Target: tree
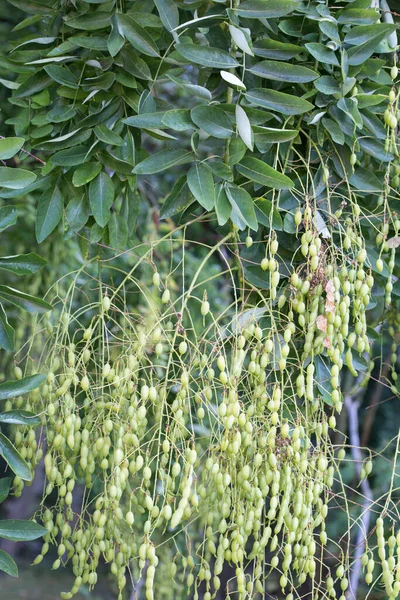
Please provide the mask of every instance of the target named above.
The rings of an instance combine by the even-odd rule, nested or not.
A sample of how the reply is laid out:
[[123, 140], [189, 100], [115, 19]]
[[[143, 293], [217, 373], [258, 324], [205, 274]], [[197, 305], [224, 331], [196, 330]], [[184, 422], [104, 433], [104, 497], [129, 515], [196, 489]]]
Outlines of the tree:
[[[269, 571], [278, 575], [282, 598], [301, 597], [301, 586], [311, 581], [309, 597], [355, 598], [360, 564], [365, 565], [367, 585], [376, 583], [366, 530], [352, 554], [352, 531], [365, 523], [362, 515], [352, 513], [340, 466], [346, 451], [334, 440], [345, 399], [351, 415], [355, 390], [367, 386], [375, 365], [370, 355], [376, 332], [384, 328], [395, 339], [400, 330], [398, 290], [399, 203], [397, 33], [388, 4], [359, 0], [344, 3], [286, 0], [245, 0], [231, 4], [164, 0], [109, 1], [9, 0], [30, 15], [16, 26], [12, 49], [2, 63], [14, 113], [8, 121], [26, 151], [5, 168], [15, 177], [22, 161], [32, 179], [22, 190], [36, 203], [35, 231], [37, 244], [79, 245], [80, 256], [46, 294], [55, 309], [37, 323], [36, 333], [20, 357], [28, 378], [33, 364], [48, 376], [45, 383], [29, 397], [29, 409], [41, 414], [47, 437], [45, 501], [40, 515], [47, 532], [39, 563], [53, 542], [58, 553], [53, 569], [71, 559], [76, 584], [62, 596], [70, 599], [83, 585], [95, 586], [100, 559], [110, 563], [122, 599], [128, 577], [145, 580], [146, 597], [264, 597]], [[383, 525], [399, 515], [391, 500], [396, 491], [394, 474], [388, 490], [364, 508], [378, 512], [377, 542], [386, 594], [391, 600], [399, 595], [394, 554], [400, 542], [393, 533], [386, 542]], [[329, 509], [337, 501], [348, 518], [347, 544], [329, 542]], [[395, 341], [386, 378], [392, 394], [399, 395]], [[30, 428], [18, 428], [14, 442], [19, 449], [29, 448]], [[84, 502], [77, 515], [73, 505], [75, 486], [85, 484]], [[186, 585], [165, 586], [168, 562]], [[19, 198], [21, 190], [0, 188], [2, 199]], [[369, 478], [373, 464], [366, 455], [359, 476]], [[28, 463], [34, 469], [40, 456], [30, 452]], [[13, 490], [21, 494], [24, 481], [16, 479]]]

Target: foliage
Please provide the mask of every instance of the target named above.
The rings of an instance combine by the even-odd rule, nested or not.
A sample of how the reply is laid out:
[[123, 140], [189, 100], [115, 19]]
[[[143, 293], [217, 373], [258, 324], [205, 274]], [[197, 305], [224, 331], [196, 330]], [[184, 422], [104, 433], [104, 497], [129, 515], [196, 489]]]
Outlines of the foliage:
[[[52, 309], [51, 305], [41, 299], [3, 284], [0, 287], [0, 299], [10, 304], [33, 313], [40, 313]], [[9, 521], [0, 521], [0, 538], [11, 539], [15, 541], [28, 541], [42, 536], [48, 531], [41, 526], [31, 521]], [[17, 477], [25, 481], [32, 481], [33, 474], [27, 463], [6, 435], [0, 431], [0, 455]], [[28, 275], [34, 273], [47, 262], [35, 253], [10, 256], [0, 257], [0, 269], [19, 275]], [[21, 372], [19, 380], [0, 383], [0, 402], [31, 392], [45, 381], [45, 375], [34, 375], [23, 379]], [[25, 169], [2, 166], [0, 170], [0, 190], [21, 190], [36, 179], [36, 175]], [[7, 313], [1, 301], [0, 303], [0, 348], [9, 351], [15, 351], [15, 332], [8, 320]], [[33, 427], [41, 422], [33, 413], [23, 410], [11, 410], [0, 413], [0, 424], [21, 424]], [[0, 160], [5, 161], [12, 159], [22, 149], [24, 138], [0, 138]], [[18, 211], [15, 207], [6, 205], [0, 208], [0, 233], [16, 223]], [[0, 570], [17, 577], [18, 571], [15, 562], [5, 551], [0, 550]], [[12, 480], [10, 476], [0, 479], [0, 504], [7, 498]]]
[[[31, 15], [18, 24], [10, 53], [2, 59], [14, 114], [7, 122], [18, 137], [5, 145], [13, 151], [23, 142], [31, 170], [13, 168], [11, 189], [0, 190], [3, 199], [19, 198], [22, 189], [37, 198], [36, 239], [40, 243], [63, 232], [67, 241], [77, 234], [83, 265], [51, 289], [58, 311], [39, 322], [36, 336], [21, 353], [27, 385], [35, 357], [49, 372], [45, 384], [29, 395], [28, 409], [42, 414], [47, 433], [45, 506], [40, 515], [48, 531], [38, 563], [53, 543], [58, 549], [54, 569], [70, 557], [76, 579], [68, 599], [84, 584], [95, 585], [101, 556], [110, 564], [122, 597], [130, 568], [133, 580], [146, 579], [146, 598], [174, 593], [179, 586], [165, 589], [164, 558], [197, 599], [217, 596], [225, 568], [232, 568], [223, 593], [241, 598], [264, 596], [270, 571], [279, 573], [279, 585], [287, 600], [300, 596], [303, 582], [311, 580], [313, 598], [345, 595], [353, 572], [351, 544], [340, 547], [329, 541], [327, 516], [334, 501], [344, 508], [350, 543], [353, 528], [362, 530], [361, 548], [368, 548], [363, 529], [365, 511], [349, 510], [349, 493], [338, 468], [345, 452], [332, 441], [344, 402], [367, 385], [375, 365], [370, 356], [376, 328], [387, 327], [393, 343], [386, 385], [398, 396], [396, 341], [399, 329], [398, 253], [399, 237], [398, 79], [396, 26], [385, 1], [355, 0], [338, 4], [317, 0], [245, 0], [231, 4], [161, 0], [111, 1], [9, 0]], [[377, 514], [377, 543], [382, 572], [374, 578], [373, 547], [362, 558], [368, 586], [382, 579], [388, 599], [398, 598], [400, 586], [395, 569], [395, 550], [400, 542], [393, 532], [386, 541], [383, 522], [397, 520], [394, 469], [390, 485], [372, 504]], [[15, 431], [15, 443], [33, 468], [41, 456], [32, 450], [32, 430], [23, 423]], [[72, 508], [76, 481], [85, 483], [86, 495], [77, 521]], [[210, 292], [217, 278], [230, 287], [217, 307]], [[358, 470], [362, 480], [369, 478], [373, 464], [368, 458]], [[9, 261], [15, 272], [25, 269], [27, 257]], [[21, 409], [21, 398], [6, 401], [9, 411]], [[16, 477], [13, 490], [20, 495], [24, 481]], [[149, 236], [151, 216], [160, 228]], [[0, 172], [0, 181], [9, 182], [9, 171]], [[14, 294], [14, 302], [25, 305], [23, 296]], [[143, 213], [146, 226], [134, 228]]]
[[[367, 7], [368, 2], [331, 10], [321, 1], [306, 5], [291, 1], [280, 3], [269, 0], [254, 6], [245, 4], [228, 9], [222, 4], [192, 6], [199, 18], [179, 4], [161, 1], [154, 8], [151, 3], [126, 2], [124, 12], [113, 2], [68, 4], [59, 18], [60, 0], [50, 0], [22, 6], [31, 16], [17, 26], [17, 32], [28, 31], [22, 42], [20, 33], [7, 60], [18, 77], [9, 85], [16, 115], [9, 121], [31, 147], [41, 151], [47, 162], [40, 178], [28, 188], [45, 189], [38, 202], [36, 233], [39, 242], [46, 238], [64, 217], [65, 227], [79, 233], [85, 226], [95, 226], [93, 237], [121, 250], [133, 228], [139, 210], [138, 179], [186, 163], [193, 163], [186, 180], [165, 199], [169, 216], [197, 202], [208, 211], [215, 209], [220, 225], [231, 218], [240, 229], [257, 229], [263, 218], [255, 218], [250, 197], [243, 192], [264, 186], [262, 194], [288, 214], [288, 227], [298, 193], [315, 191], [315, 201], [324, 206], [330, 200], [333, 212], [339, 207], [343, 192], [339, 183], [345, 177], [352, 192], [366, 198], [368, 211], [372, 209], [371, 194], [383, 192], [388, 163], [393, 159], [394, 126], [388, 138], [379, 114], [395, 125], [395, 103], [387, 103], [392, 81], [386, 69], [396, 45], [395, 24], [379, 21], [379, 11]], [[309, 170], [299, 164], [290, 179], [282, 174], [298, 154], [306, 160]], [[335, 191], [331, 198], [321, 175], [328, 168]], [[187, 97], [185, 108], [175, 109], [177, 94], [183, 89]], [[148, 156], [142, 145], [166, 148]], [[195, 180], [200, 174], [206, 188], [197, 190]], [[249, 155], [253, 153], [266, 164], [262, 165]], [[269, 31], [261, 19], [271, 19]], [[275, 191], [293, 188], [291, 193]], [[208, 191], [215, 184], [215, 194]]]

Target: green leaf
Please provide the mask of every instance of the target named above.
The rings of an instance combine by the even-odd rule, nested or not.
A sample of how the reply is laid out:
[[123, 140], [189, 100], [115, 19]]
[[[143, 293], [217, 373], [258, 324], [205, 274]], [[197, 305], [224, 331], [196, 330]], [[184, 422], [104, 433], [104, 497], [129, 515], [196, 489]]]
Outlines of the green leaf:
[[14, 206], [4, 206], [0, 208], [0, 233], [17, 222], [18, 211]]
[[25, 98], [30, 97], [40, 92], [50, 86], [53, 82], [51, 78], [47, 74], [44, 70], [30, 77], [23, 82], [18, 88], [14, 94], [14, 98]]
[[132, 10], [128, 11], [130, 15], [135, 21], [143, 27], [146, 28], [158, 29], [162, 29], [162, 23], [160, 18], [156, 15], [150, 12], [146, 9], [141, 10], [132, 11]]
[[313, 81], [319, 77], [318, 73], [306, 67], [296, 65], [281, 61], [264, 60], [254, 65], [247, 70], [258, 77], [269, 79], [276, 81], [281, 81], [295, 83], [305, 83]]
[[100, 227], [105, 227], [110, 217], [110, 209], [114, 200], [114, 185], [109, 175], [102, 171], [94, 180], [92, 180], [89, 186], [89, 201], [93, 216]]
[[246, 145], [240, 137], [235, 137], [237, 138], [232, 138], [229, 142], [229, 154], [228, 163], [229, 167], [233, 167], [236, 164], [241, 161], [247, 150]]
[[52, 12], [48, 5], [40, 2], [35, 2], [31, 0], [8, 0], [9, 3], [18, 8], [28, 13], [38, 14], [47, 14], [50, 12]]
[[194, 125], [190, 117], [190, 109], [173, 109], [163, 114], [162, 119], [162, 125], [168, 128], [172, 129], [176, 131], [183, 131], [194, 128]]
[[328, 76], [322, 76], [314, 82], [314, 86], [315, 86], [317, 90], [326, 95], [341, 95], [341, 88], [338, 81], [334, 77]]
[[86, 223], [90, 215], [90, 209], [86, 194], [83, 194], [72, 197], [71, 199], [66, 207], [65, 212], [66, 221], [71, 229], [75, 232], [79, 232]]
[[23, 254], [5, 257], [0, 257], [0, 269], [8, 270], [18, 275], [26, 275], [33, 274], [47, 264], [47, 261], [35, 253], [31, 253], [27, 254]]
[[346, 34], [344, 38], [345, 43], [355, 46], [359, 46], [367, 42], [378, 39], [380, 42], [385, 37], [389, 36], [392, 32], [396, 31], [397, 27], [396, 24], [384, 23], [376, 23], [372, 25], [363, 25], [352, 27]]
[[73, 147], [60, 151], [54, 154], [51, 158], [53, 164], [66, 167], [70, 167], [80, 165], [83, 163], [90, 149], [89, 147], [85, 146], [74, 145]]
[[239, 66], [239, 62], [227, 52], [218, 48], [205, 46], [201, 46], [198, 44], [191, 44], [181, 43], [174, 46], [180, 55], [191, 62], [198, 64], [204, 67], [211, 67], [221, 69], [230, 69]]
[[232, 207], [228, 199], [224, 186], [220, 184], [219, 189], [217, 188], [215, 204], [215, 209], [217, 217], [218, 225], [222, 226], [226, 224], [230, 217], [232, 212]]
[[50, 304], [39, 298], [25, 293], [5, 285], [0, 285], [0, 297], [18, 307], [31, 313], [40, 313], [49, 311], [53, 308]]
[[210, 160], [207, 164], [216, 177], [228, 181], [233, 181], [233, 175], [232, 171], [227, 164], [224, 163], [220, 158], [216, 158], [216, 160]]
[[237, 129], [240, 137], [247, 147], [251, 152], [253, 151], [254, 137], [252, 127], [248, 116], [244, 109], [238, 104], [236, 106], [235, 113]]
[[39, 387], [46, 379], [46, 375], [40, 374], [28, 376], [18, 380], [11, 380], [6, 382], [0, 383], [0, 400], [6, 400], [11, 399], [30, 392]]
[[260, 198], [255, 201], [255, 211], [258, 222], [265, 226], [269, 228], [272, 225], [273, 230], [277, 231], [277, 230], [281, 231], [283, 228], [283, 223], [279, 211], [272, 203], [269, 199], [265, 198]]
[[230, 184], [225, 187], [227, 197], [231, 205], [232, 209], [231, 219], [242, 231], [247, 227], [256, 231], [258, 228], [258, 222], [255, 214], [253, 198], [242, 188]]
[[50, 122], [58, 123], [66, 121], [71, 119], [76, 115], [76, 110], [69, 106], [59, 105], [55, 105], [55, 107], [50, 110], [46, 115], [46, 120]]
[[0, 348], [10, 352], [14, 350], [15, 344], [15, 332], [12, 326], [8, 323], [7, 315], [1, 302], [0, 304]]
[[281, 42], [267, 38], [262, 38], [253, 42], [253, 51], [255, 55], [276, 60], [288, 60], [304, 51], [302, 47], [294, 44]]
[[193, 153], [183, 149], [163, 150], [154, 154], [153, 154], [138, 164], [134, 168], [133, 173], [140, 175], [144, 175], [157, 173], [181, 164], [186, 164], [193, 161]]
[[78, 89], [78, 80], [71, 72], [67, 67], [58, 65], [49, 65], [44, 67], [44, 69], [51, 79], [64, 86], [74, 89]]
[[180, 30], [184, 28], [187, 29], [199, 29], [205, 27], [212, 27], [220, 24], [220, 21], [224, 20], [223, 14], [211, 14], [200, 17], [196, 17], [187, 21], [186, 21], [177, 27], [176, 30]]
[[291, 13], [299, 7], [298, 1], [290, 0], [244, 0], [237, 9], [235, 7], [235, 12], [240, 16], [248, 18], [256, 18], [260, 17], [268, 19], [281, 17]]
[[4, 501], [8, 496], [9, 492], [12, 482], [13, 478], [11, 477], [4, 477], [0, 479], [0, 504], [4, 502]]
[[193, 201], [187, 184], [187, 180], [186, 176], [181, 176], [175, 183], [171, 192], [166, 198], [160, 210], [160, 218], [165, 219], [170, 217], [180, 212], [188, 207]]
[[118, 22], [116, 14], [113, 14], [111, 21], [111, 31], [108, 37], [107, 42], [107, 48], [110, 54], [113, 58], [117, 55], [123, 46], [125, 42], [124, 37], [120, 34], [118, 26]]
[[310, 111], [315, 107], [309, 102], [299, 97], [280, 92], [270, 89], [259, 88], [248, 91], [245, 95], [248, 101], [255, 105], [270, 109], [282, 114], [289, 115], [298, 115]]
[[394, 155], [385, 149], [385, 144], [371, 137], [359, 137], [358, 141], [362, 150], [379, 161], [386, 162], [390, 162], [394, 159]]
[[95, 127], [94, 132], [97, 138], [103, 142], [111, 145], [120, 146], [124, 143], [122, 138], [117, 134], [111, 130], [105, 125], [99, 125]]
[[360, 191], [369, 192], [381, 192], [383, 187], [383, 180], [379, 179], [372, 171], [367, 169], [363, 167], [358, 167], [350, 178], [349, 180], [351, 185]]
[[[348, 57], [348, 64], [354, 66], [363, 64], [378, 48], [379, 44], [393, 32], [396, 30], [396, 25], [392, 24], [377, 23], [372, 26], [362, 26], [354, 28], [352, 31], [361, 27], [375, 30], [370, 32], [370, 38], [362, 43], [358, 42], [347, 51]], [[360, 35], [358, 37], [359, 40]]]
[[198, 85], [191, 84], [189, 81], [175, 77], [169, 73], [166, 73], [167, 77], [183, 90], [189, 94], [199, 97], [208, 101], [212, 101], [212, 95], [210, 91], [205, 87]]
[[0, 537], [14, 541], [31, 541], [41, 537], [47, 534], [48, 530], [35, 522], [27, 520], [15, 520], [9, 519], [0, 521]]
[[115, 74], [111, 72], [108, 72], [96, 77], [85, 78], [82, 83], [82, 87], [85, 91], [89, 91], [108, 90], [113, 84], [116, 78]]
[[359, 93], [361, 94], [357, 94], [358, 108], [361, 109], [382, 104], [387, 101], [387, 96], [383, 94], [363, 94]]
[[151, 72], [149, 67], [145, 61], [130, 48], [123, 47], [121, 51], [121, 55], [123, 60], [123, 66], [125, 71], [130, 74], [139, 79], [151, 80], [152, 78]]
[[[0, 454], [15, 474], [25, 481], [31, 481], [33, 477], [31, 470], [27, 462], [22, 457], [7, 437], [0, 432]], [[0, 522], [0, 537], [7, 537], [2, 532], [1, 521]]]
[[328, 64], [336, 66], [339, 66], [339, 62], [337, 57], [334, 51], [328, 48], [324, 44], [318, 43], [306, 43], [305, 47], [314, 58], [323, 64]]
[[322, 124], [329, 134], [334, 142], [340, 145], [344, 145], [345, 139], [344, 134], [337, 123], [331, 119], [327, 118], [322, 118]]
[[[254, 56], [251, 46], [252, 42], [251, 43], [251, 38], [248, 31], [244, 29], [239, 28], [229, 24], [229, 29], [231, 37], [235, 45], [246, 54], [251, 55], [249, 56]], [[239, 79], [240, 85], [244, 86]]]
[[211, 136], [223, 139], [229, 138], [232, 135], [233, 131], [230, 120], [223, 110], [213, 105], [205, 106], [207, 105], [198, 105], [191, 110], [191, 118], [196, 125]]
[[94, 179], [100, 172], [102, 168], [101, 164], [98, 162], [94, 163], [92, 162], [88, 162], [78, 167], [73, 173], [72, 182], [75, 187], [79, 187], [85, 185]]
[[0, 79], [0, 83], [5, 87], [8, 89], [17, 90], [20, 86], [21, 85], [15, 82], [1, 78]]
[[125, 37], [131, 44], [136, 49], [148, 56], [153, 57], [159, 56], [159, 50], [156, 43], [149, 33], [130, 16], [122, 13], [117, 13], [117, 18], [120, 29]]
[[4, 423], [20, 425], [24, 425], [35, 426], [40, 425], [40, 418], [33, 413], [23, 410], [12, 410], [6, 412], [0, 413], [0, 423]]
[[179, 26], [179, 13], [178, 9], [174, 0], [154, 0], [154, 3], [159, 14], [161, 20], [165, 28], [170, 32]]
[[36, 178], [33, 182], [23, 189], [22, 194], [20, 189], [0, 190], [0, 197], [9, 199], [13, 198], [17, 198], [30, 192], [43, 187], [46, 185], [50, 178], [46, 176], [39, 177], [41, 178]]
[[96, 77], [89, 77], [84, 79], [82, 83], [82, 88], [86, 91], [93, 91], [97, 92], [99, 90], [108, 90], [114, 83], [116, 78], [115, 74], [111, 72], [108, 72]]
[[331, 377], [330, 368], [321, 356], [317, 355], [315, 358], [315, 379], [316, 386], [324, 402], [329, 405], [333, 406], [332, 396], [332, 392]]
[[8, 553], [3, 550], [0, 550], [0, 570], [13, 577], [18, 577], [18, 568], [14, 560]]
[[386, 130], [383, 122], [374, 114], [371, 111], [365, 110], [362, 111], [362, 116], [364, 127], [370, 131], [377, 139], [386, 140]]
[[281, 143], [290, 141], [294, 139], [298, 136], [299, 130], [270, 128], [268, 127], [254, 126], [254, 137], [256, 143]]
[[246, 87], [241, 80], [241, 79], [234, 74], [230, 71], [226, 71], [222, 70], [220, 72], [221, 77], [231, 86], [235, 88], [237, 88], [241, 90], [245, 90], [247, 88]]
[[329, 16], [326, 20], [320, 20], [318, 25], [321, 32], [325, 35], [331, 40], [337, 43], [340, 43], [340, 37], [337, 24], [332, 20], [328, 20]]
[[118, 251], [123, 250], [127, 241], [129, 232], [128, 229], [128, 225], [127, 221], [123, 215], [115, 211], [111, 211], [110, 218], [108, 222], [109, 241], [109, 245], [114, 249]]
[[132, 165], [124, 160], [120, 160], [116, 158], [107, 152], [98, 152], [98, 158], [109, 171], [113, 171], [119, 174], [131, 175], [132, 171]]
[[338, 23], [343, 24], [353, 24], [355, 25], [372, 24], [376, 23], [380, 19], [380, 14], [377, 10], [373, 9], [365, 9], [361, 10], [358, 8], [347, 8], [338, 12]]
[[0, 139], [0, 160], [7, 160], [15, 156], [22, 147], [25, 141], [23, 138], [17, 137], [9, 137]]
[[139, 128], [147, 129], [162, 128], [163, 126], [163, 118], [166, 113], [161, 111], [157, 112], [144, 113], [136, 115], [123, 119], [123, 122], [128, 125]]
[[97, 11], [84, 14], [80, 14], [79, 16], [68, 19], [65, 19], [65, 24], [69, 27], [76, 29], [87, 31], [92, 31], [96, 30], [103, 29], [110, 26], [111, 18], [111, 12], [103, 12]]
[[294, 185], [290, 178], [274, 169], [264, 162], [263, 161], [253, 157], [244, 157], [240, 163], [236, 165], [236, 169], [244, 176], [254, 182], [266, 186], [277, 189], [288, 189], [293, 187]]
[[95, 223], [91, 226], [90, 231], [90, 242], [92, 243], [96, 243], [100, 241], [103, 237], [105, 233], [105, 228], [100, 227], [97, 223]]
[[362, 118], [357, 105], [357, 100], [353, 98], [341, 98], [337, 104], [338, 108], [344, 112], [354, 123], [357, 127], [362, 128], [363, 124]]
[[16, 189], [21, 190], [26, 187], [34, 181], [35, 181], [37, 176], [29, 171], [24, 169], [7, 167], [0, 167], [0, 187], [4, 187], [8, 189]]
[[205, 210], [210, 211], [214, 208], [215, 198], [213, 175], [209, 167], [205, 163], [196, 162], [190, 169], [187, 175], [187, 181], [189, 189], [198, 202]]
[[43, 242], [52, 232], [56, 228], [62, 217], [64, 204], [62, 195], [57, 186], [46, 189], [39, 199], [37, 210], [35, 228], [36, 234], [36, 238], [39, 243]]

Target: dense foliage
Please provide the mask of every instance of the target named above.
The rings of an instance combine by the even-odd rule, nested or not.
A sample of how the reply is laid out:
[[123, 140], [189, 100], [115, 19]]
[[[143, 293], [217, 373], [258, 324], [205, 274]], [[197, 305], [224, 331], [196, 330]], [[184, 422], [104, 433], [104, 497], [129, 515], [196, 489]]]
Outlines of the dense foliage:
[[[128, 580], [146, 582], [146, 599], [163, 597], [240, 598], [265, 597], [270, 574], [279, 573], [279, 586], [286, 600], [305, 596], [302, 587], [308, 580], [310, 599], [356, 595], [358, 577], [351, 579], [362, 560], [367, 585], [383, 585], [388, 599], [400, 594], [399, 537], [392, 528], [398, 518], [396, 473], [374, 501], [362, 487], [361, 512], [353, 513], [341, 467], [346, 451], [337, 436], [342, 410], [367, 385], [376, 366], [370, 352], [380, 330], [393, 338], [385, 382], [392, 395], [398, 396], [397, 341], [400, 329], [399, 308], [399, 193], [397, 32], [387, 1], [247, 0], [226, 6], [225, 2], [9, 0], [9, 4], [30, 14], [15, 26], [10, 51], [0, 58], [1, 82], [8, 91], [13, 115], [4, 122], [18, 136], [1, 139], [0, 196], [7, 216], [22, 193], [36, 206], [35, 236], [49, 254], [71, 247], [71, 273], [61, 268], [43, 301], [0, 285], [0, 298], [45, 314], [17, 358], [16, 381], [4, 384], [7, 412], [20, 420], [12, 432], [17, 459], [31, 471], [38, 465], [44, 452], [27, 420], [39, 413], [46, 434], [44, 499], [38, 514], [47, 530], [38, 562], [56, 545], [55, 570], [70, 560], [75, 577], [74, 587], [62, 596], [69, 599], [84, 585], [95, 586], [100, 562], [109, 563], [122, 597]], [[17, 274], [32, 273], [45, 264], [35, 253], [0, 259], [0, 264]], [[329, 508], [340, 506], [348, 519], [347, 532], [339, 542], [329, 539]], [[360, 451], [356, 467], [363, 482], [371, 475], [372, 460]], [[12, 330], [2, 309], [1, 346], [12, 351]], [[369, 544], [365, 513], [376, 512], [376, 540]], [[22, 494], [25, 478], [15, 469], [13, 493]], [[79, 506], [73, 505], [77, 489], [85, 487]], [[354, 555], [352, 533], [361, 532]]]
[[[0, 348], [12, 352], [15, 348], [15, 330], [9, 322], [5, 308], [7, 304], [32, 313], [48, 312], [52, 308], [50, 304], [36, 297], [4, 284], [0, 284]], [[18, 478], [31, 482], [33, 474], [28, 464], [1, 429], [6, 424], [24, 425], [32, 428], [40, 424], [40, 420], [34, 413], [24, 410], [10, 410], [0, 413], [0, 455]], [[29, 521], [17, 520], [0, 521], [0, 538], [9, 539], [16, 541], [32, 540], [42, 536], [47, 531], [41, 526]], [[33, 274], [47, 262], [35, 253], [0, 257], [0, 269], [19, 276]], [[33, 375], [22, 379], [22, 371], [19, 377], [20, 381], [11, 381], [0, 384], [0, 400], [4, 401], [30, 392], [45, 381], [45, 375]], [[37, 177], [27, 170], [2, 166], [0, 170], [1, 185], [3, 190], [24, 188], [26, 179], [33, 180]], [[22, 147], [24, 140], [19, 138], [1, 138], [0, 143], [0, 158], [3, 162], [13, 158]], [[8, 205], [0, 207], [0, 233], [16, 224], [18, 212], [14, 206]], [[13, 576], [17, 575], [17, 567], [11, 555], [0, 549], [0, 569]], [[12, 477], [0, 478], [0, 504], [8, 497], [12, 481]]]

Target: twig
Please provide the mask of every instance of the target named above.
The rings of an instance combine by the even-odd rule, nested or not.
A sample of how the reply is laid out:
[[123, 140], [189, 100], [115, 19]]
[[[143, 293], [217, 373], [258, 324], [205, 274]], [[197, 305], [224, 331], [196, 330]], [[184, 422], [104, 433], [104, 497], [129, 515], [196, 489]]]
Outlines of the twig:
[[[358, 531], [356, 540], [354, 558], [350, 575], [350, 584], [346, 596], [347, 600], [356, 600], [358, 587], [362, 569], [362, 558], [365, 548], [365, 542], [367, 534], [369, 530], [370, 518], [370, 509], [373, 502], [372, 490], [367, 479], [361, 480], [361, 488], [364, 498]], [[356, 466], [357, 472], [360, 478], [361, 466], [363, 459], [360, 445], [359, 424], [359, 412], [360, 401], [355, 399], [351, 396], [347, 395], [344, 400], [348, 415], [349, 425], [349, 439], [351, 447], [352, 459]]]
[[384, 362], [380, 377], [376, 381], [369, 405], [365, 415], [361, 437], [361, 446], [363, 447], [367, 446], [370, 434], [381, 397], [384, 382], [388, 377], [390, 362], [390, 354]]
[[[47, 163], [35, 155], [23, 148], [21, 148], [20, 151], [25, 153], [29, 155], [32, 158], [44, 165]], [[0, 135], [0, 139], [5, 139], [5, 136]]]
[[146, 560], [146, 564], [142, 570], [140, 579], [134, 584], [129, 600], [140, 600], [142, 590], [145, 584], [146, 574], [149, 563]]

